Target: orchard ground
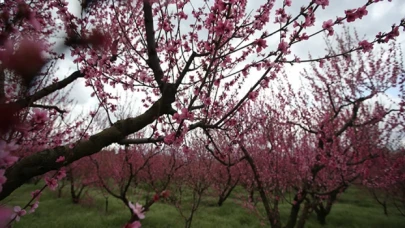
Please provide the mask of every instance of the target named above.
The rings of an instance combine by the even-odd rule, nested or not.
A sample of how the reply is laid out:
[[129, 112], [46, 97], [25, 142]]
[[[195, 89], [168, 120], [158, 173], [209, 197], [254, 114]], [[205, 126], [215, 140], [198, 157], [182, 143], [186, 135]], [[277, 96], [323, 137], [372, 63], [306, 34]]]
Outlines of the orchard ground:
[[[69, 192], [68, 185], [63, 190], [62, 198], [57, 198], [57, 192], [46, 189], [41, 197], [40, 205], [36, 212], [22, 217], [20, 222], [15, 224], [15, 228], [26, 227], [36, 228], [51, 227], [65, 228], [78, 227], [94, 228], [109, 227], [120, 227], [127, 222], [129, 215], [128, 209], [118, 200], [109, 196], [108, 201], [108, 213], [105, 212], [105, 199], [96, 189], [88, 192], [92, 200], [83, 199], [82, 204], [72, 204]], [[340, 197], [327, 218], [327, 227], [340, 227], [395, 228], [404, 227], [405, 217], [401, 217], [393, 206], [388, 208], [389, 215], [385, 216], [382, 208], [371, 196], [368, 192], [357, 187], [351, 187]], [[200, 207], [197, 211], [193, 220], [192, 227], [199, 227], [203, 228], [210, 227], [232, 228], [241, 227], [245, 228], [252, 227], [265, 227], [260, 225], [260, 219], [242, 206], [239, 196], [245, 194], [241, 187], [237, 189], [221, 208], [216, 205], [217, 198], [206, 196], [202, 201]], [[163, 202], [158, 202], [152, 206], [150, 211], [146, 213], [146, 217], [142, 222], [142, 226], [146, 228], [157, 228], [184, 227], [184, 220], [173, 205]], [[29, 193], [40, 187], [32, 184], [26, 184], [16, 191], [8, 198], [2, 202], [8, 205], [23, 205], [29, 201]], [[317, 223], [314, 213], [307, 222], [305, 227], [323, 227]], [[289, 205], [285, 204], [280, 206], [283, 220], [288, 215]], [[136, 198], [133, 194], [129, 194], [131, 200], [142, 203], [146, 200], [140, 197]], [[137, 195], [141, 195], [139, 189]]]

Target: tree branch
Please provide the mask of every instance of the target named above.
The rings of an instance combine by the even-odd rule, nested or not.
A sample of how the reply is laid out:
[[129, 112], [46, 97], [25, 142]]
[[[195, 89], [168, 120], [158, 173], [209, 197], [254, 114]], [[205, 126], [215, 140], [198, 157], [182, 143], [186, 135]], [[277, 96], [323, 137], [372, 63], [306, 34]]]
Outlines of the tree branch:
[[[129, 118], [118, 121], [112, 126], [98, 133], [93, 135], [87, 140], [76, 141], [74, 149], [70, 149], [68, 145], [56, 147], [51, 149], [47, 149], [23, 158], [15, 164], [6, 170], [5, 175], [7, 179], [7, 182], [3, 184], [3, 189], [0, 193], [0, 200], [4, 199], [20, 186], [33, 177], [44, 174], [52, 170], [56, 170], [63, 166], [73, 163], [75, 161], [98, 152], [103, 148], [107, 146], [120, 141], [130, 134], [137, 132], [145, 127], [154, 121], [160, 116], [164, 114], [168, 114], [172, 110], [170, 102], [168, 105], [167, 101], [174, 100], [174, 94], [168, 94], [168, 97], [162, 97], [149, 108], [146, 112], [135, 118]], [[65, 156], [65, 163], [56, 163], [55, 161], [60, 156]]]
[[48, 105], [33, 104], [29, 106], [32, 107], [36, 107], [46, 109], [54, 109], [61, 114], [65, 113], [66, 111], [67, 110], [63, 110], [56, 106]]
[[149, 0], [145, 0], [143, 1], [144, 5], [143, 9], [144, 15], [144, 20], [146, 33], [147, 51], [149, 59], [148, 58], [147, 63], [149, 66], [153, 71], [155, 80], [157, 83], [161, 92], [163, 93], [165, 83], [162, 81], [163, 77], [163, 71], [160, 65], [160, 61], [157, 54], [156, 48], [155, 35], [153, 21], [153, 15], [152, 8], [151, 4]]
[[18, 100], [10, 104], [15, 104], [19, 106], [20, 108], [24, 108], [29, 107], [32, 103], [37, 101], [42, 98], [56, 91], [66, 87], [68, 85], [77, 79], [81, 77], [84, 77], [84, 74], [79, 71], [76, 71], [73, 73], [68, 77], [60, 81], [50, 85], [40, 90], [34, 94]]

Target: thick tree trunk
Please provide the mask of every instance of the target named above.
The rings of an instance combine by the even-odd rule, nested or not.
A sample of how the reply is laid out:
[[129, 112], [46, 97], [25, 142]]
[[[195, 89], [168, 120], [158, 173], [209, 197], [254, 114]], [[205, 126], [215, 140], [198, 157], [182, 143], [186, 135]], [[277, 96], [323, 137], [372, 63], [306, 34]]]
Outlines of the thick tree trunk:
[[294, 202], [296, 203], [292, 205], [290, 212], [289, 218], [286, 226], [284, 227], [287, 228], [294, 228], [296, 224], [298, 217], [301, 205], [304, 200], [306, 196], [306, 194], [307, 193], [303, 192], [299, 194], [302, 196], [298, 196], [298, 192], [294, 197]]
[[305, 226], [305, 224], [308, 218], [312, 211], [311, 210], [311, 205], [307, 200], [304, 205], [304, 207], [302, 211], [299, 219], [297, 224], [297, 228], [304, 228]]
[[284, 227], [287, 228], [294, 228], [297, 220], [300, 209], [300, 203], [298, 202], [292, 206], [290, 212], [289, 218], [286, 226]]
[[221, 207], [226, 199], [227, 198], [222, 197], [222, 194], [221, 197], [220, 195], [217, 203], [218, 207]]
[[230, 187], [230, 188], [225, 190], [219, 197], [218, 203], [217, 203], [219, 207], [221, 207], [228, 197], [229, 197], [233, 190], [236, 186], [236, 184]]
[[384, 213], [384, 215], [388, 216], [387, 206], [385, 202], [383, 205]]
[[[128, 118], [124, 120], [117, 121], [114, 125], [92, 136], [87, 140], [83, 140], [76, 142], [74, 149], [70, 149], [68, 145], [48, 149], [28, 156], [23, 158], [15, 164], [6, 170], [5, 176], [8, 180], [3, 185], [3, 189], [0, 193], [0, 201], [8, 196], [16, 189], [33, 177], [44, 174], [50, 171], [55, 170], [82, 158], [99, 152], [102, 148], [122, 140], [128, 135], [137, 132], [156, 120], [157, 117], [166, 114], [172, 114], [174, 111], [171, 106], [172, 100], [174, 101], [174, 94], [168, 94], [168, 98], [163, 96], [150, 108], [144, 113], [134, 118]], [[65, 156], [65, 161], [63, 164], [54, 162], [60, 156]], [[198, 124], [189, 128], [192, 129], [200, 126]]]
[[268, 221], [270, 224], [272, 228], [281, 228], [281, 223], [279, 214], [276, 207], [275, 211], [271, 209], [269, 200], [264, 189], [262, 181], [260, 179], [260, 175], [254, 162], [248, 151], [242, 146], [241, 145], [241, 149], [245, 156], [247, 161], [252, 169], [259, 193], [264, 207]]
[[316, 211], [317, 217], [317, 221], [322, 225], [326, 225], [326, 218], [327, 214], [322, 211], [318, 211], [317, 213]]

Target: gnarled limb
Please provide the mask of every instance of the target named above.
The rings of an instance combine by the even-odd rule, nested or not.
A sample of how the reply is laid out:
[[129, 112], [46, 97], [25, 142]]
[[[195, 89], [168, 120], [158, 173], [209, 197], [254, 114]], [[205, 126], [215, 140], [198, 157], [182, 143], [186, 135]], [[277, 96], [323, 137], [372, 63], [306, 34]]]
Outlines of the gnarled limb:
[[[130, 134], [137, 132], [153, 122], [158, 117], [164, 114], [171, 114], [173, 110], [170, 105], [174, 97], [174, 93], [173, 93], [161, 98], [150, 108], [144, 113], [134, 118], [129, 118], [118, 121], [108, 128], [98, 133], [93, 135], [87, 140], [83, 140], [76, 142], [74, 148], [70, 150], [69, 145], [61, 146], [45, 150], [23, 158], [14, 165], [6, 170], [5, 175], [7, 179], [7, 182], [3, 184], [3, 189], [0, 193], [0, 200], [4, 199], [20, 186], [33, 177], [44, 174], [50, 171], [59, 169], [61, 167], [72, 163], [75, 161], [98, 152], [103, 148], [114, 143], [119, 142]], [[65, 163], [58, 163], [54, 161], [60, 156], [65, 156]]]

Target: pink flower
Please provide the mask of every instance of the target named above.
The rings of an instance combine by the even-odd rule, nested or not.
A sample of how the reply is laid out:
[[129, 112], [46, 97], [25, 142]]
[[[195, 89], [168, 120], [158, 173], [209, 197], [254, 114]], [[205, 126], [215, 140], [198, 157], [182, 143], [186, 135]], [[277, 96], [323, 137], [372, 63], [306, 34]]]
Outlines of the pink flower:
[[5, 171], [4, 169], [0, 169], [0, 185], [4, 184], [5, 183], [7, 179], [4, 175]]
[[41, 195], [41, 191], [38, 189], [32, 192], [31, 193], [32, 198], [36, 199], [40, 199], [39, 198]]
[[48, 119], [48, 116], [46, 111], [43, 111], [39, 109], [35, 109], [33, 110], [34, 114], [32, 118], [35, 123], [41, 124], [45, 123]]
[[31, 205], [31, 209], [30, 209], [29, 213], [34, 213], [36, 209], [37, 209], [39, 205], [39, 201], [36, 201], [35, 203]]
[[185, 154], [189, 154], [190, 152], [190, 150], [188, 146], [184, 146], [183, 149], [183, 153]]
[[216, 27], [215, 26], [215, 31], [217, 36], [226, 35], [230, 33], [233, 29], [233, 27], [230, 21], [231, 20], [226, 20], [222, 21], [219, 21]]
[[1, 153], [0, 151], [0, 167], [3, 166], [4, 166], [8, 167], [14, 164], [18, 159], [18, 157], [10, 155], [9, 152], [5, 151], [1, 151], [0, 149]]
[[319, 61], [319, 67], [321, 67], [321, 69], [324, 65], [324, 61], [325, 60], [321, 59]]
[[259, 93], [257, 91], [253, 91], [249, 93], [248, 96], [249, 99], [254, 100], [258, 97]]
[[139, 221], [135, 221], [135, 222], [127, 224], [126, 224], [124, 228], [140, 228], [141, 227], [141, 223]]
[[2, 186], [5, 182], [6, 184], [7, 179], [4, 175], [5, 171], [4, 169], [0, 169], [0, 193], [2, 190]]
[[367, 6], [365, 5], [362, 7], [357, 9], [356, 14], [357, 12], [357, 17], [360, 19], [362, 19], [362, 17], [367, 15], [368, 13], [368, 11], [366, 9]]
[[55, 190], [58, 186], [58, 183], [56, 179], [54, 178], [45, 177], [45, 181], [47, 185], [51, 190]]
[[373, 48], [373, 44], [368, 42], [367, 40], [362, 40], [364, 41], [359, 42], [359, 46], [363, 49], [362, 50], [364, 53], [367, 52], [371, 51]]
[[142, 211], [142, 207], [143, 209], [142, 205], [141, 205], [137, 203], [136, 202], [135, 206], [130, 202], [129, 201], [129, 206], [132, 210], [135, 215], [138, 215], [136, 216], [140, 219], [144, 219], [145, 217], [144, 213]]
[[174, 133], [167, 135], [164, 139], [165, 144], [170, 145], [174, 143], [175, 139], [175, 137], [176, 133], [174, 131]]
[[329, 5], [329, 0], [315, 0], [314, 3], [322, 6], [323, 9], [325, 9], [325, 7]]
[[278, 46], [278, 50], [280, 50], [283, 54], [287, 54], [288, 53], [288, 49], [289, 47], [288, 43], [283, 40], [282, 40]]
[[161, 196], [164, 198], [168, 198], [170, 194], [171, 193], [167, 190], [165, 190], [161, 192]]
[[66, 177], [66, 170], [63, 168], [59, 170], [56, 176], [56, 179], [59, 180], [64, 179], [62, 178]]
[[345, 13], [347, 18], [347, 22], [354, 22], [358, 17], [357, 12], [356, 14], [355, 10], [351, 9], [352, 10], [345, 10]]
[[63, 156], [59, 156], [56, 160], [57, 163], [65, 161], [65, 157]]
[[334, 30], [333, 27], [334, 23], [332, 19], [329, 20], [324, 22], [323, 23], [322, 28], [328, 31], [328, 33], [329, 31], [328, 36], [332, 36], [334, 34]]
[[257, 46], [256, 50], [257, 52], [261, 52], [262, 50], [262, 49], [267, 47], [266, 40], [262, 39], [256, 39], [258, 40], [254, 40], [256, 41], [254, 42]]
[[1, 207], [0, 205], [0, 227], [6, 227], [7, 223], [9, 222], [11, 214], [12, 214], [12, 210], [8, 209], [10, 208]]
[[19, 206], [15, 206], [14, 208], [14, 212], [11, 217], [13, 219], [18, 222], [20, 219], [20, 217], [24, 216], [26, 213], [26, 211]]

